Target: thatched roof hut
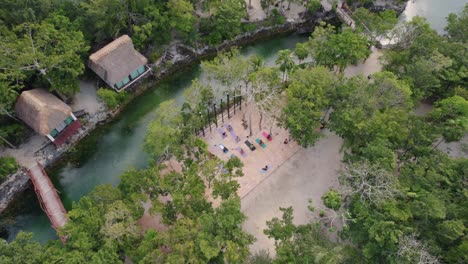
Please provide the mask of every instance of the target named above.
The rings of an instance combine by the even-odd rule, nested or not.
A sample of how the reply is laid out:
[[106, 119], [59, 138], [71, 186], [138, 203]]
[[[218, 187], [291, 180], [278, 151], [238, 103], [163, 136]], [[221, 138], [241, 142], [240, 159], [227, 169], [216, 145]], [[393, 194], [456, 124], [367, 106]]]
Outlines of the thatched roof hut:
[[89, 58], [88, 66], [102, 79], [110, 86], [118, 91], [122, 90], [132, 83], [132, 81], [137, 79], [141, 76], [148, 72], [146, 65], [148, 61], [145, 57], [135, 50], [131, 38], [127, 35], [123, 35], [96, 52], [92, 54]]
[[15, 105], [15, 111], [18, 117], [38, 133], [45, 136], [49, 134], [54, 129], [58, 127], [72, 114], [72, 110], [70, 107], [53, 95], [45, 90], [41, 89], [35, 89], [22, 92]]

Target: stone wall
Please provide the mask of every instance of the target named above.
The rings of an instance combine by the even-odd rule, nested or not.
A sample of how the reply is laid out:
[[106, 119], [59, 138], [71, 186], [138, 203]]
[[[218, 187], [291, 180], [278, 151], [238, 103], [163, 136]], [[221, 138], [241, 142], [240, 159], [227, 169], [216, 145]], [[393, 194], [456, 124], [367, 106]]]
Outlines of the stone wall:
[[29, 175], [23, 170], [21, 170], [16, 173], [12, 175], [4, 182], [0, 186], [0, 213], [4, 211], [8, 206], [16, 197], [20, 193], [26, 190], [30, 186]]

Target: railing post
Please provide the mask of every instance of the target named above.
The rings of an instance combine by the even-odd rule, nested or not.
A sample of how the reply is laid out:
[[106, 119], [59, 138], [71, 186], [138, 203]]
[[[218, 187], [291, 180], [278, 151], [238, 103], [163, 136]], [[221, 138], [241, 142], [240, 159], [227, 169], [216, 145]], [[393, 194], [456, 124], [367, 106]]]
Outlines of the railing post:
[[239, 99], [239, 103], [240, 111], [242, 111], [242, 95], [240, 95]]
[[217, 128], [218, 126], [217, 118], [216, 107], [216, 103], [213, 103], [213, 106], [214, 118], [216, 126]]
[[223, 102], [221, 98], [220, 109], [221, 109], [222, 121], [223, 125], [224, 123], [224, 116], [223, 103], [222, 105]]
[[211, 127], [210, 117], [209, 108], [207, 108], [207, 119], [210, 131], [210, 134], [212, 132]]
[[229, 102], [229, 93], [227, 93], [227, 107], [228, 115], [228, 119], [230, 119], [230, 115]]
[[233, 103], [234, 109], [233, 107], [234, 111], [233, 109], [234, 112], [234, 116], [236, 112], [236, 96], [235, 91], [234, 89], [233, 100], [234, 102]]

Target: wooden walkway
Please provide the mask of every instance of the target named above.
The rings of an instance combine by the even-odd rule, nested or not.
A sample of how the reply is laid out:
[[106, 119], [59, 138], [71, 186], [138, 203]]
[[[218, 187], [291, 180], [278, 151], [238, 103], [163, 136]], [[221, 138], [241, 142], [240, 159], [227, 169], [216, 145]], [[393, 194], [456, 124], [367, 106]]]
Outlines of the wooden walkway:
[[[41, 207], [47, 215], [51, 222], [53, 228], [57, 231], [61, 228], [67, 223], [68, 219], [66, 212], [62, 203], [58, 195], [56, 190], [43, 168], [41, 164], [37, 162], [35, 165], [28, 168], [27, 169], [29, 176], [32, 182]], [[61, 237], [63, 243], [65, 238]]]
[[347, 25], [352, 28], [353, 32], [356, 28], [356, 24], [355, 22], [348, 13], [344, 9], [339, 6], [336, 8], [336, 12], [340, 20]]

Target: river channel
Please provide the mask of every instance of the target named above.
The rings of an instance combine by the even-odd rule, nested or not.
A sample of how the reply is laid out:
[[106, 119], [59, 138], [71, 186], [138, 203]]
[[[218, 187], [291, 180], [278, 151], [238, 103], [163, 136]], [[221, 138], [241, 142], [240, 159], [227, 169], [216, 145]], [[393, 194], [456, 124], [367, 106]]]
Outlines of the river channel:
[[[182, 71], [150, 88], [142, 95], [131, 102], [117, 119], [93, 131], [91, 135], [84, 139], [67, 158], [67, 162], [63, 162], [48, 171], [49, 175], [54, 183], [67, 210], [71, 209], [73, 201], [77, 201], [92, 190], [96, 185], [105, 184], [117, 185], [119, 181], [119, 176], [126, 170], [132, 167], [143, 168], [148, 165], [148, 157], [143, 150], [142, 146], [147, 127], [157, 114], [156, 109], [161, 102], [174, 98], [180, 104], [183, 99], [183, 92], [195, 78], [205, 79], [199, 64]], [[44, 242], [57, 238], [55, 231], [51, 228], [49, 220], [40, 208], [34, 193], [30, 191], [21, 197], [21, 201], [14, 205], [15, 216], [8, 216], [0, 219], [0, 224], [6, 227], [9, 233], [8, 240], [12, 240], [20, 230], [33, 233], [35, 241]], [[461, 0], [410, 0], [406, 10], [402, 15], [400, 19], [405, 20], [417, 15], [424, 16], [438, 32], [442, 33], [446, 23], [444, 18], [451, 12], [459, 12], [467, 1]], [[308, 36], [302, 35], [292, 35], [263, 41], [257, 44], [248, 46], [242, 49], [241, 56], [261, 55], [265, 60], [267, 65], [273, 65], [278, 51], [282, 49], [293, 49], [296, 43], [306, 41]]]

